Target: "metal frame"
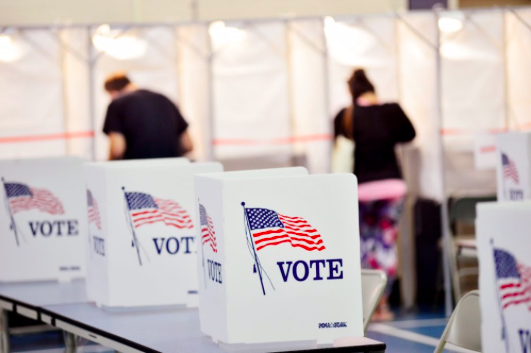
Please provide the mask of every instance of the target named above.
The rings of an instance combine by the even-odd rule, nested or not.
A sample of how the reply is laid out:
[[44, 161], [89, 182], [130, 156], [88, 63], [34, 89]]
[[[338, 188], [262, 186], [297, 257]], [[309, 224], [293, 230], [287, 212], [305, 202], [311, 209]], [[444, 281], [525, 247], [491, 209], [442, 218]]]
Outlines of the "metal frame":
[[3, 308], [0, 305], [0, 353], [9, 353], [10, 351], [9, 327], [9, 321], [8, 314], [7, 310]]
[[448, 318], [453, 310], [451, 275], [449, 258], [450, 254], [449, 243], [451, 235], [449, 225], [448, 203], [445, 173], [445, 149], [443, 136], [441, 132], [443, 128], [443, 117], [444, 119], [442, 104], [442, 69], [441, 40], [440, 31], [438, 25], [440, 14], [440, 10], [434, 8], [434, 12], [436, 31], [436, 88], [435, 92], [436, 96], [435, 103], [436, 103], [437, 129], [439, 132], [439, 146], [441, 173], [442, 171], [441, 184], [442, 197], [441, 204], [441, 222], [443, 242], [443, 271], [445, 294], [445, 313]]

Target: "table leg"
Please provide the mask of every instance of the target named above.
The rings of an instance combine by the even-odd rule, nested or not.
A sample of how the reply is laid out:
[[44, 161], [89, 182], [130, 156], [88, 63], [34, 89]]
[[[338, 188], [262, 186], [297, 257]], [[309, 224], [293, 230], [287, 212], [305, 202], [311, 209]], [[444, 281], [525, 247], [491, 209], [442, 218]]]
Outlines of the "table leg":
[[0, 353], [8, 353], [10, 352], [9, 329], [8, 312], [5, 310], [0, 308]]
[[64, 331], [63, 332], [64, 341], [65, 343], [66, 353], [75, 353], [77, 349], [76, 336], [72, 333]]

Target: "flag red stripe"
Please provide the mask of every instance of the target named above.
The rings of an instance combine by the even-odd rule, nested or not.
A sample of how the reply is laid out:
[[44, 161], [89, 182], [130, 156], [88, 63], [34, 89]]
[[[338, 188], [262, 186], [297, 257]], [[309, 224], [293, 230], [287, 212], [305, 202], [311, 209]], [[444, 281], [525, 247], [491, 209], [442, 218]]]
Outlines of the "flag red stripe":
[[215, 239], [214, 239], [208, 234], [203, 234], [202, 240], [203, 238], [203, 244], [207, 242], [211, 242], [215, 244], [216, 245], [217, 245]]
[[261, 236], [272, 234], [279, 234], [284, 232], [290, 234], [300, 236], [304, 236], [313, 239], [319, 238], [320, 236], [319, 234], [315, 235], [311, 235], [303, 233], [294, 232], [290, 231], [285, 231], [285, 230], [281, 228], [282, 229], [263, 231], [265, 232], [254, 233], [252, 237], [257, 238]]
[[[300, 220], [289, 220], [289, 222], [297, 224], [308, 224], [308, 222]], [[282, 222], [282, 217], [281, 220]]]
[[503, 289], [501, 290], [508, 288], [520, 287], [522, 285], [519, 283], [516, 284], [512, 283], [510, 284], [508, 284], [500, 285], [500, 289]]
[[280, 217], [281, 222], [285, 224], [290, 224], [296, 226], [301, 226], [299, 227], [307, 226], [311, 227], [311, 226], [308, 222], [302, 221], [297, 221], [289, 220], [281, 218]]
[[162, 221], [165, 224], [169, 226], [173, 226], [180, 229], [192, 229], [193, 227], [193, 225], [191, 224], [187, 224], [185, 225], [168, 221], [162, 218], [162, 219], [150, 221], [146, 221], [142, 223], [136, 224], [135, 227], [146, 224], [149, 224]]
[[263, 238], [259, 240], [255, 240], [255, 244], [257, 245], [266, 242], [273, 240], [284, 238], [289, 238], [298, 241], [304, 242], [310, 245], [316, 245], [321, 244], [323, 243], [322, 239], [319, 239], [319, 241], [315, 242], [307, 239], [292, 237], [287, 234], [266, 238]]
[[180, 220], [183, 222], [191, 223], [193, 221], [187, 216], [183, 217], [175, 214], [176, 213], [170, 213], [162, 211], [160, 212], [163, 216], [164, 215], [169, 218], [174, 218], [172, 219]]
[[283, 220], [282, 219], [282, 223], [285, 225], [288, 225], [294, 227], [304, 228], [308, 228], [313, 229], [313, 228], [310, 224], [306, 223], [306, 224], [295, 223]]
[[[142, 214], [140, 213], [135, 214], [137, 215], [133, 215], [133, 219], [138, 220], [147, 219], [159, 216], [162, 216], [169, 219], [185, 223], [192, 223], [191, 219], [184, 219], [181, 217], [177, 216], [174, 214], [165, 212], [158, 210], [154, 210], [152, 211], [146, 212]], [[152, 215], [154, 216], [142, 217], [142, 216], [145, 215]]]
[[503, 309], [504, 309], [511, 305], [515, 305], [523, 303], [529, 302], [531, 301], [531, 297], [527, 297], [527, 298], [519, 300], [515, 300], [508, 302], [504, 304]]
[[178, 210], [174, 210], [174, 211], [167, 208], [162, 207], [161, 208], [159, 204], [159, 209], [150, 209], [143, 211], [136, 212], [130, 214], [134, 217], [140, 215], [161, 212], [171, 214], [186, 214], [183, 216], [179, 215], [175, 215], [181, 218], [190, 218], [190, 217], [185, 210], [182, 210], [179, 206]]
[[296, 243], [292, 243], [291, 239], [285, 239], [287, 240], [278, 241], [280, 242], [269, 243], [259, 247], [258, 246], [256, 250], [258, 251], [268, 246], [281, 244], [282, 243], [291, 243], [291, 246], [295, 247], [299, 247], [304, 249], [308, 251], [315, 251], [313, 250], [321, 251], [325, 249], [325, 247], [323, 246], [318, 248], [316, 247], [311, 248], [301, 244]]
[[146, 211], [144, 211], [133, 213], [130, 214], [134, 217], [135, 217], [139, 215], [149, 214], [154, 213], [158, 213], [158, 210], [154, 209]]
[[22, 196], [14, 198], [9, 200], [11, 206], [14, 213], [34, 209], [51, 214], [64, 214], [64, 210], [62, 205], [60, 201], [51, 193], [47, 191], [43, 191], [32, 189], [31, 190], [33, 193], [33, 197], [27, 196]]
[[304, 218], [298, 217], [290, 217], [285, 215], [279, 214], [277, 215], [281, 218], [283, 218], [297, 220], [301, 220], [306, 222], [306, 220], [302, 219]]
[[510, 292], [506, 294], [503, 295], [502, 298], [503, 299], [519, 296], [521, 296], [527, 294], [527, 289], [524, 289], [524, 290], [517, 292]]
[[193, 224], [184, 225], [166, 221], [163, 217], [155, 217], [157, 218], [151, 217], [154, 219], [142, 221], [140, 222], [134, 221], [135, 228], [139, 227], [146, 224], [151, 224], [162, 221], [167, 225], [169, 226], [173, 226], [180, 229], [189, 229], [193, 228]]
[[314, 229], [307, 230], [296, 227], [295, 227], [288, 225], [285, 224], [285, 229], [289, 229], [290, 230], [303, 232], [308, 233], [314, 233], [318, 231]]
[[[506, 291], [504, 291], [509, 293], [502, 295], [502, 299], [511, 298], [511, 297], [515, 297], [527, 294], [528, 291], [527, 288], [525, 288], [521, 291], [517, 292], [516, 291], [510, 292]], [[517, 288], [516, 285], [515, 288]]]
[[205, 238], [213, 239], [212, 235], [209, 233], [205, 233], [207, 232], [203, 231], [202, 236], [203, 240]]
[[217, 253], [217, 247], [216, 238], [214, 235], [215, 233], [213, 229], [212, 219], [208, 216], [208, 226], [203, 225], [201, 229], [202, 231], [202, 245], [209, 244], [212, 250], [212, 251]]
[[180, 228], [193, 228], [193, 225], [189, 224], [187, 224], [177, 223], [173, 221], [169, 221], [161, 217], [152, 219], [148, 220], [138, 221], [132, 222], [136, 225], [134, 226], [139, 226], [145, 224], [157, 222], [161, 222], [161, 221], [168, 225], [174, 225]]
[[180, 224], [190, 224], [192, 223], [190, 220], [186, 221], [179, 220], [172, 217], [169, 217], [165, 215], [161, 215], [160, 213], [155, 215], [147, 217], [138, 217], [133, 219], [134, 224], [135, 223], [156, 218], [162, 219], [170, 221], [179, 223]]

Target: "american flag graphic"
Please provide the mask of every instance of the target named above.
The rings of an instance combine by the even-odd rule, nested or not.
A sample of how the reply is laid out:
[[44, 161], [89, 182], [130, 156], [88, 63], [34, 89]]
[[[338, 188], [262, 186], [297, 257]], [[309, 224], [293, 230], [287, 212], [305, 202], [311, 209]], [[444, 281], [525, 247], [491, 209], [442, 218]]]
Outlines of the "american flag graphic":
[[199, 206], [200, 216], [200, 222], [202, 237], [202, 245], [209, 244], [213, 251], [213, 252], [217, 253], [217, 245], [214, 226], [211, 218], [208, 214], [204, 206], [200, 204]]
[[143, 225], [161, 222], [168, 226], [172, 226], [181, 229], [193, 229], [193, 222], [187, 211], [174, 201], [157, 198], [145, 193], [135, 192], [125, 192], [128, 207], [134, 227], [137, 228]]
[[34, 209], [54, 215], [64, 214], [64, 209], [60, 200], [48, 190], [44, 189], [33, 188], [28, 185], [20, 183], [5, 183], [6, 195], [9, 201], [13, 214], [24, 211]]
[[516, 258], [506, 250], [494, 249], [494, 257], [496, 272], [497, 284], [499, 288], [499, 294], [502, 310], [513, 305], [525, 305], [529, 311], [531, 308], [531, 268], [517, 262]]
[[519, 182], [519, 178], [518, 171], [514, 162], [504, 153], [502, 153], [502, 163], [503, 175], [504, 179], [510, 179], [514, 181], [517, 185]]
[[99, 210], [97, 201], [96, 200], [93, 196], [90, 190], [87, 190], [87, 200], [88, 220], [89, 224], [94, 223], [98, 229], [101, 229], [101, 223]]
[[246, 208], [245, 211], [249, 222], [249, 226], [257, 252], [265, 247], [277, 245], [284, 243], [289, 243], [293, 247], [298, 247], [308, 251], [321, 251], [325, 249], [321, 235], [305, 219], [298, 217], [291, 217], [280, 214], [272, 210], [261, 208]]

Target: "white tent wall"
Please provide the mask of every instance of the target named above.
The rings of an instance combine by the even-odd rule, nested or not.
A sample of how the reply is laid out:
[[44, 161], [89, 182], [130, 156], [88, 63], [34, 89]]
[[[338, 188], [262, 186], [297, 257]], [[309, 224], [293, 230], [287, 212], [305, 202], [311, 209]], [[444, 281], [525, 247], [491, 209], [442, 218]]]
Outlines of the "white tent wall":
[[290, 118], [289, 81], [287, 66], [287, 46], [285, 26], [283, 22], [229, 23], [225, 25], [216, 22], [210, 26], [213, 55], [212, 69], [213, 75], [213, 105], [215, 157], [222, 161], [250, 157], [254, 159], [259, 156], [279, 162], [291, 159], [292, 146], [284, 141], [292, 135], [292, 123]]
[[9, 34], [13, 44], [8, 52], [4, 46], [0, 55], [0, 107], [2, 107], [0, 139], [1, 143], [0, 152], [0, 158], [17, 158], [64, 155], [66, 150], [65, 140], [63, 135], [65, 131], [65, 117], [63, 109], [63, 93], [61, 63], [61, 51], [58, 39], [54, 33], [48, 30], [16, 30]]
[[99, 161], [108, 159], [109, 151], [108, 137], [103, 134], [102, 130], [107, 109], [110, 99], [104, 90], [103, 86], [105, 78], [110, 74], [117, 71], [125, 71], [129, 76], [132, 82], [139, 87], [162, 93], [171, 99], [174, 103], [178, 104], [177, 49], [177, 42], [173, 26], [162, 26], [131, 29], [124, 28], [119, 35], [123, 37], [133, 35], [145, 44], [145, 54], [129, 59], [118, 59], [103, 51], [98, 54], [93, 68], [94, 82], [93, 93], [95, 98], [96, 130], [96, 157]]
[[417, 135], [413, 143], [405, 145], [398, 149], [403, 171], [408, 187], [408, 195], [403, 220], [400, 226], [399, 251], [402, 296], [404, 300], [404, 304], [409, 307], [413, 305], [416, 291], [416, 280], [415, 247], [413, 209], [418, 196], [440, 200], [442, 199], [442, 165], [440, 161], [440, 154], [439, 133], [436, 108], [436, 29], [433, 13], [414, 13], [398, 17], [396, 23], [396, 29], [398, 52], [399, 93], [401, 106], [412, 121], [415, 127]]
[[521, 9], [506, 12], [506, 37], [507, 63], [507, 76], [509, 109], [508, 109], [510, 128], [531, 128], [531, 101], [530, 97], [531, 87], [531, 67], [530, 63], [531, 53], [531, 9]]
[[194, 143], [193, 158], [200, 161], [213, 160], [213, 124], [211, 120], [211, 105], [210, 46], [208, 34], [208, 27], [203, 25], [189, 25], [176, 27], [178, 46], [179, 64], [178, 71], [180, 99], [179, 97], [180, 108], [185, 118], [190, 124], [189, 128], [190, 134]]
[[92, 130], [90, 101], [88, 100], [90, 87], [89, 78], [90, 71], [89, 69], [88, 30], [85, 28], [76, 28], [74, 29], [64, 29], [59, 32], [62, 48], [62, 78], [64, 85], [64, 99], [63, 103], [66, 116], [66, 132], [68, 137], [66, 141], [66, 154], [81, 156], [89, 160], [93, 157], [93, 143], [94, 131]]
[[332, 125], [329, 119], [328, 94], [328, 70], [327, 51], [322, 18], [287, 22], [287, 27], [290, 52], [290, 65], [289, 70], [291, 77], [291, 100], [293, 131], [292, 140], [294, 144], [294, 153], [302, 157], [308, 169], [313, 173], [324, 173], [329, 171], [332, 141], [333, 136]]
[[333, 20], [329, 18], [325, 19], [325, 31], [329, 50], [330, 90], [330, 116], [334, 117], [341, 109], [351, 104], [351, 98], [348, 90], [347, 81], [355, 68], [364, 68], [368, 76], [375, 86], [379, 98], [382, 102], [399, 101], [398, 85], [397, 52], [394, 16], [366, 16], [368, 17], [344, 18]]
[[[501, 131], [506, 128], [504, 25], [503, 10], [491, 10], [465, 13], [464, 27], [455, 33], [441, 32], [442, 90], [443, 130], [445, 146], [447, 150], [445, 168], [448, 195], [474, 192], [485, 194], [495, 194], [496, 183], [495, 170], [479, 171], [474, 168], [474, 134], [492, 131]], [[443, 11], [440, 16], [446, 16]]]
[[413, 143], [402, 150], [401, 155], [409, 191], [414, 196], [420, 196], [437, 200], [442, 200], [442, 166], [440, 162], [440, 146], [437, 142], [439, 138], [439, 132], [437, 119], [436, 92], [437, 79], [436, 74], [436, 28], [434, 14], [424, 12], [410, 14], [399, 17], [397, 21], [397, 35], [399, 42], [398, 71], [400, 75], [400, 101], [404, 110], [413, 122], [417, 135]]

